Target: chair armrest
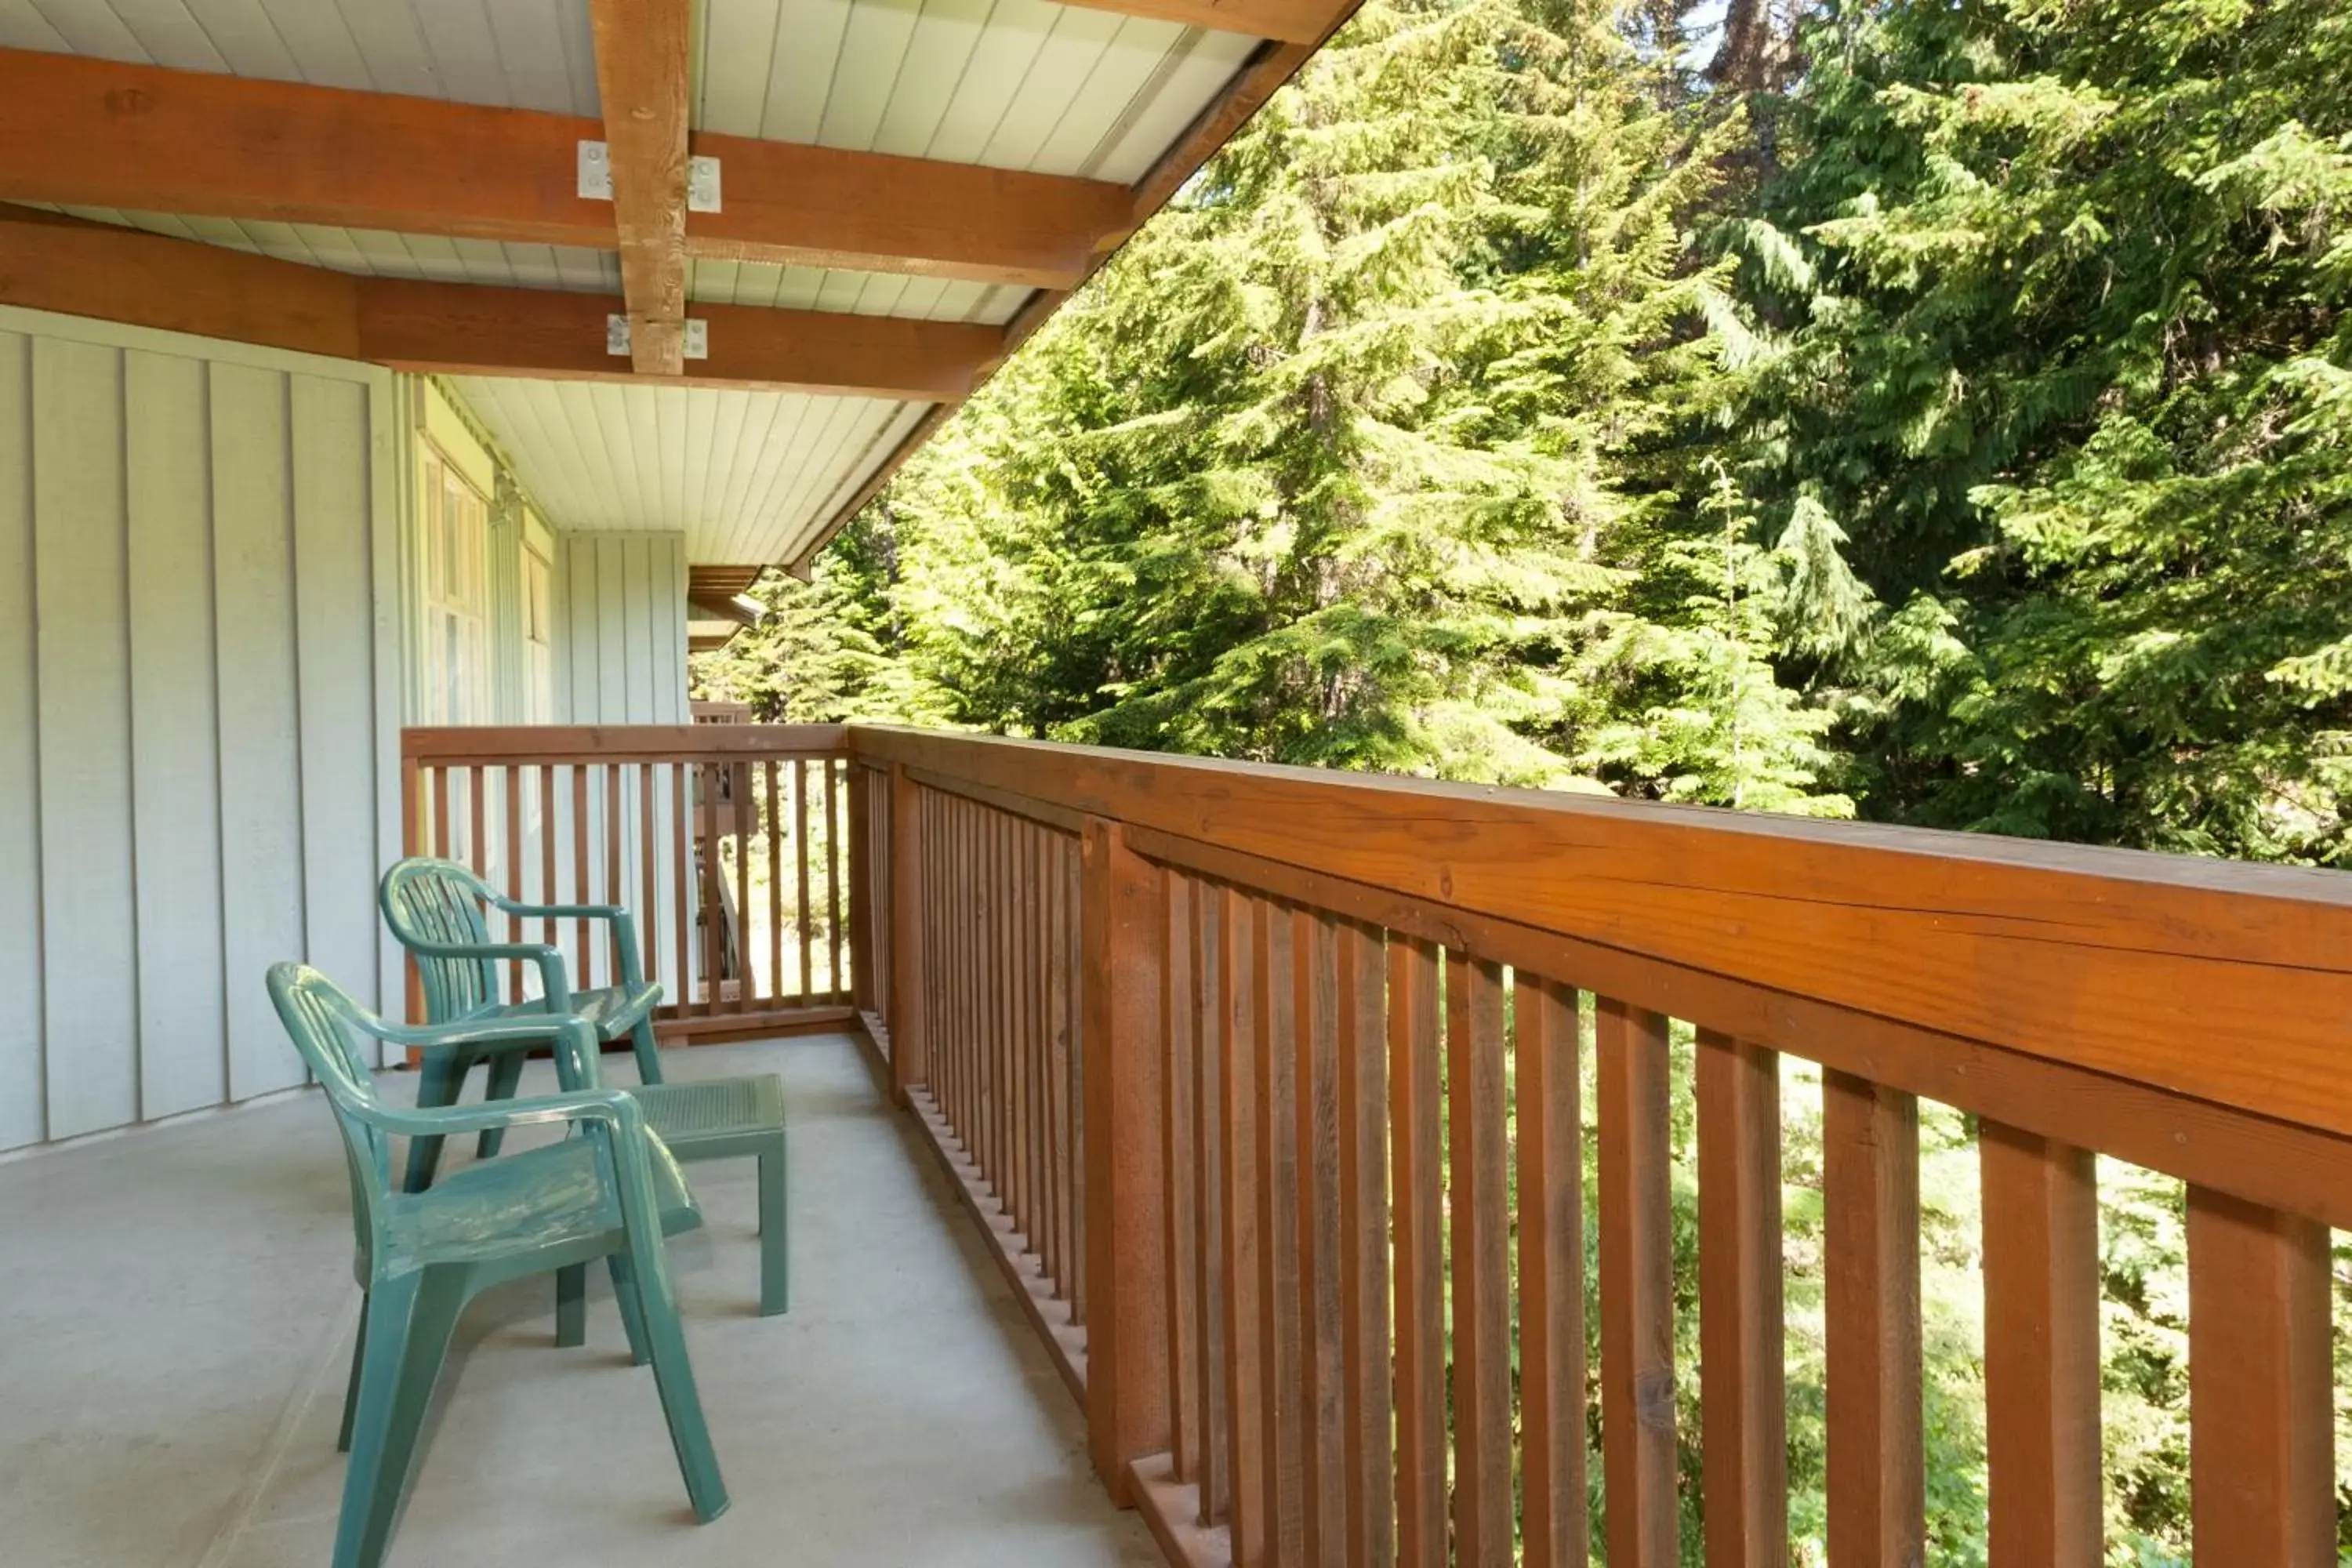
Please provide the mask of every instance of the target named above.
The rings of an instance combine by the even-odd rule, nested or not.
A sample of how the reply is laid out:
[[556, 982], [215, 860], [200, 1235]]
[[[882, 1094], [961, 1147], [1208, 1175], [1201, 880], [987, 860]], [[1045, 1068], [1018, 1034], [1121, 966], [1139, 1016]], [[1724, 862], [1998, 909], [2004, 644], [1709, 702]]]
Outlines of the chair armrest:
[[404, 939], [403, 944], [410, 953], [431, 958], [464, 960], [509, 960], [532, 962], [537, 967], [551, 1012], [569, 1012], [571, 1004], [568, 977], [560, 949], [546, 943], [447, 943]]
[[642, 1113], [632, 1096], [619, 1089], [587, 1089], [555, 1095], [498, 1101], [478, 1105], [405, 1110], [373, 1102], [350, 1108], [356, 1118], [387, 1133], [412, 1136], [441, 1136], [536, 1125], [579, 1123], [603, 1124], [627, 1134], [642, 1134]]
[[367, 1031], [389, 1044], [424, 1050], [461, 1047], [548, 1043], [553, 1047], [561, 1080], [566, 1091], [602, 1089], [599, 1061], [601, 1044], [592, 1026], [552, 1011], [545, 1014], [511, 1016], [501, 1019], [410, 1026], [381, 1022]]
[[632, 912], [627, 907], [612, 905], [563, 905], [529, 904], [493, 894], [489, 902], [503, 912], [520, 918], [599, 920], [611, 923], [623, 982], [633, 989], [645, 984]]

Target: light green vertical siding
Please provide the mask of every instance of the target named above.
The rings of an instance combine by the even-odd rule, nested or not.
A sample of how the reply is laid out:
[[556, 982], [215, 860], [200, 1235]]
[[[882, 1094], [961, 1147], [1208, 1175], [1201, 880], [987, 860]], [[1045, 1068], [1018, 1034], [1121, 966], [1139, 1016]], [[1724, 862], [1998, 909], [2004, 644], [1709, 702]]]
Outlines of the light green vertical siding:
[[0, 1019], [0, 1149], [152, 1119], [299, 1083], [303, 1074], [263, 1000], [261, 970], [282, 957], [310, 960], [373, 1003], [397, 979], [371, 905], [376, 866], [397, 836], [396, 747], [397, 642], [391, 376], [368, 367], [0, 308], [0, 989], [27, 1001]]

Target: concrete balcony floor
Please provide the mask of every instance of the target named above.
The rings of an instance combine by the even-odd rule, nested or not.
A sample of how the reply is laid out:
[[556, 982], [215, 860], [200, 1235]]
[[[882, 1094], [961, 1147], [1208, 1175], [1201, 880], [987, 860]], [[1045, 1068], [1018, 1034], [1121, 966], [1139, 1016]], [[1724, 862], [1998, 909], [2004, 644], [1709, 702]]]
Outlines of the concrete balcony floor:
[[[551, 1562], [593, 1565], [1158, 1564], [1159, 1555], [1136, 1516], [1116, 1512], [1086, 1465], [1081, 1418], [935, 1163], [882, 1098], [858, 1046], [840, 1037], [669, 1052], [678, 1078], [781, 1069], [791, 1095], [793, 1304], [787, 1317], [756, 1317], [755, 1193], [749, 1161], [689, 1166], [709, 1225], [672, 1243], [690, 1348], [734, 1506], [712, 1526], [692, 1523], [648, 1371], [631, 1367], [602, 1270], [593, 1271], [588, 1346], [552, 1347], [552, 1279], [523, 1281], [478, 1300], [460, 1327], [390, 1562], [396, 1568]], [[329, 1557], [343, 1468], [333, 1443], [357, 1310], [342, 1159], [323, 1102], [308, 1093], [0, 1163], [0, 1559], [14, 1568], [321, 1568]], [[414, 1079], [386, 1074], [386, 1098], [405, 1097]]]

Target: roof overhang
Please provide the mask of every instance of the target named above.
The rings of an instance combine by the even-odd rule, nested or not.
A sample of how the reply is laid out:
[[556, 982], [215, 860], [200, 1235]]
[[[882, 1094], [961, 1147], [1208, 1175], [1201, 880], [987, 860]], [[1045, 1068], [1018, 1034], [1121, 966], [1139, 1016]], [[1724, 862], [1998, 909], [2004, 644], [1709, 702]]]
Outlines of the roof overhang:
[[1356, 0], [954, 0], [914, 9], [886, 0], [802, 8], [774, 0], [511, 0], [497, 37], [451, 43], [421, 0], [378, 0], [385, 25], [312, 30], [144, 27], [103, 0], [54, 0], [28, 21], [0, 7], [0, 302], [439, 373], [489, 431], [555, 527], [682, 529], [693, 563], [807, 562], [907, 455], [1196, 170], [1350, 12]]

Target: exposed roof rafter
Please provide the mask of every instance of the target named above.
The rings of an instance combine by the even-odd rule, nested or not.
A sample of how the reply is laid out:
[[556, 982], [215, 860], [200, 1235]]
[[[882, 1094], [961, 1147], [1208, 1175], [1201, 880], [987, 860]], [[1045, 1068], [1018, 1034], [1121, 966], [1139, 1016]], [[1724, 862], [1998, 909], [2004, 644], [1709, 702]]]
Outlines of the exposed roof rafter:
[[[146, 67], [80, 57], [0, 49], [0, 201], [39, 202], [614, 250], [615, 204], [577, 195], [579, 142], [612, 139], [597, 120]], [[1075, 287], [1108, 237], [1123, 236], [1135, 223], [1134, 194], [1119, 184], [733, 137], [694, 135], [689, 151], [720, 159], [724, 210], [686, 219], [687, 255], [898, 272], [1046, 289]]]
[[640, 374], [668, 376], [682, 374], [688, 265], [686, 239], [691, 0], [591, 0], [591, 21], [613, 192], [613, 205], [634, 368]]
[[[609, 296], [360, 278], [228, 249], [20, 209], [0, 208], [0, 302], [425, 371], [574, 380], [642, 379], [605, 349], [604, 318], [622, 302]], [[711, 305], [696, 310], [712, 321], [710, 358], [687, 363], [685, 374], [664, 383], [819, 393], [919, 402], [950, 401], [963, 396], [1003, 357], [1003, 332], [990, 326], [824, 312]]]

